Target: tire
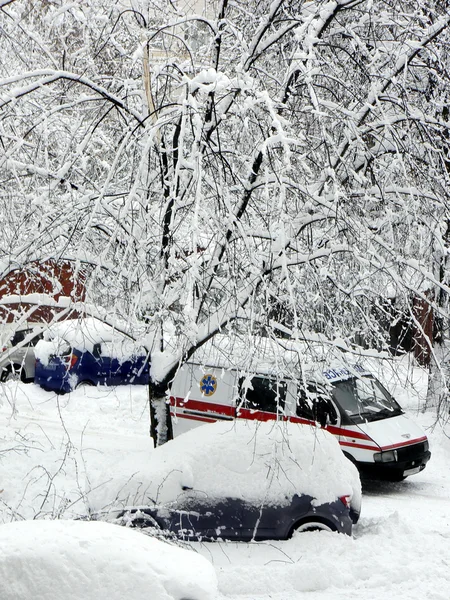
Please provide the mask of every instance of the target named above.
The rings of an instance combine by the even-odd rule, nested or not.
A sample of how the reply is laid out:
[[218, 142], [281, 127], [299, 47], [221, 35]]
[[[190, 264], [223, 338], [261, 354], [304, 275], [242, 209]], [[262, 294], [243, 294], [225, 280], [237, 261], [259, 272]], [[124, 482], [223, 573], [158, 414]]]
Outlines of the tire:
[[299, 533], [315, 531], [319, 531], [336, 532], [337, 528], [330, 522], [326, 522], [319, 519], [314, 519], [313, 517], [299, 522], [292, 527], [289, 537], [290, 539], [295, 533]]
[[147, 513], [145, 508], [141, 510], [137, 509], [131, 509], [123, 512], [119, 517], [124, 525], [134, 528], [146, 528], [151, 527], [159, 530], [163, 530], [163, 526], [161, 522], [152, 515]]
[[0, 376], [0, 380], [4, 383], [10, 381], [25, 381], [25, 375], [21, 365], [12, 364], [3, 369]]
[[87, 380], [83, 380], [79, 382], [78, 382], [74, 389], [76, 389], [95, 386], [94, 385], [91, 381]]

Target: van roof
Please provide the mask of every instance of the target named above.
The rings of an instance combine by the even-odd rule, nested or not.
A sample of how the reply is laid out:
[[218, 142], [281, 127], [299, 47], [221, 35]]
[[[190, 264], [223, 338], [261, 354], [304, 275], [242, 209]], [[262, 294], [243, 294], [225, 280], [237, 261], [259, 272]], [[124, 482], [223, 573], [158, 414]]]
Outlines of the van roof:
[[314, 345], [298, 341], [257, 336], [233, 337], [222, 335], [217, 335], [197, 351], [189, 362], [200, 365], [231, 370], [236, 370], [245, 375], [259, 373], [278, 377], [311, 380], [324, 383], [331, 383], [351, 378], [370, 374], [362, 365], [356, 364], [348, 354], [338, 350], [332, 346], [325, 348], [323, 344]]

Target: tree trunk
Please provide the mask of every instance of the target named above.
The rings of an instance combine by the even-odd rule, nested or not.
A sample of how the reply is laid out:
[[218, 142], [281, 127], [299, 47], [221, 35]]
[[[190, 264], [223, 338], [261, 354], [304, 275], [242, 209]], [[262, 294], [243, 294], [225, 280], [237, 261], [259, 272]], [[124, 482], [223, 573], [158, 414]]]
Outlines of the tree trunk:
[[149, 400], [150, 422], [150, 435], [153, 440], [154, 446], [155, 447], [159, 446], [172, 439], [173, 439], [173, 431], [170, 413], [170, 405], [166, 395], [160, 396], [156, 394], [150, 383], [149, 388]]
[[430, 364], [428, 384], [425, 408], [437, 408], [437, 415], [443, 415], [443, 410], [448, 403], [449, 385], [449, 378], [450, 370], [448, 365], [449, 355], [444, 343], [440, 342], [435, 344], [434, 349], [433, 356]]
[[430, 303], [423, 299], [415, 297], [413, 301], [413, 313], [419, 326], [415, 327], [413, 339], [413, 345], [414, 355], [419, 364], [423, 366], [428, 366], [432, 360], [433, 332], [433, 325], [434, 317], [432, 308]]
[[[450, 355], [446, 341], [448, 338], [448, 318], [438, 317], [433, 337], [435, 341], [434, 346], [434, 351], [430, 364], [427, 394], [425, 407], [436, 407], [438, 416], [443, 416], [448, 413], [449, 405], [448, 393], [449, 395], [450, 367], [449, 363]], [[445, 222], [445, 231], [442, 237], [443, 246], [445, 251], [436, 256], [436, 262], [438, 265], [438, 278], [441, 283], [447, 285], [448, 281], [448, 254], [450, 246], [450, 219], [447, 218]], [[437, 294], [437, 302], [439, 307], [446, 312], [448, 311], [448, 295], [441, 287]]]

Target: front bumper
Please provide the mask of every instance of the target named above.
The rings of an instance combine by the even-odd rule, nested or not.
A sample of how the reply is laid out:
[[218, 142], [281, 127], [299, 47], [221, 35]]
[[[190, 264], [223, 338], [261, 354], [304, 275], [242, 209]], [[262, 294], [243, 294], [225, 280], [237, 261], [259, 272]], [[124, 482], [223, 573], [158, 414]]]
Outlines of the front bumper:
[[416, 474], [423, 470], [430, 459], [432, 453], [428, 450], [425, 450], [425, 445], [422, 443], [397, 449], [397, 461], [381, 463], [370, 463], [362, 462], [357, 464], [359, 470], [362, 478], [398, 481], [403, 479], [408, 476]]

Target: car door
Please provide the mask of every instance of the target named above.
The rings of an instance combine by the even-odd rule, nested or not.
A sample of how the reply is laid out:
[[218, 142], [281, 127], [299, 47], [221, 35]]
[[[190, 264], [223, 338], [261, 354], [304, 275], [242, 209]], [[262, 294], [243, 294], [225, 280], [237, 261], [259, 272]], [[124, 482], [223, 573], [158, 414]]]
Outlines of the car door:
[[169, 511], [166, 505], [157, 516], [159, 521], [164, 521], [164, 527], [183, 539], [195, 540], [202, 539], [221, 539], [241, 541], [276, 539], [285, 539], [294, 524], [313, 510], [311, 504], [312, 498], [299, 493], [285, 499], [285, 502], [278, 504], [271, 502], [252, 502], [241, 498], [229, 497], [218, 499], [194, 490], [188, 490], [181, 496]]
[[[120, 383], [143, 384], [148, 384], [148, 364], [146, 351], [142, 348], [136, 348], [129, 344], [124, 344], [123, 353], [124, 357], [119, 366]], [[130, 348], [128, 352], [126, 348]]]
[[235, 498], [217, 498], [197, 490], [190, 489], [184, 491], [178, 498], [172, 508], [165, 506], [158, 512], [158, 517], [164, 519], [167, 528], [181, 538], [188, 539], [215, 539], [220, 538], [241, 540], [246, 539], [242, 521], [243, 507], [243, 501]]
[[95, 360], [92, 365], [93, 372], [89, 374], [94, 384], [112, 385], [111, 380], [112, 379], [111, 374], [112, 367], [111, 362], [110, 350], [106, 342], [99, 342], [93, 345], [92, 355]]
[[112, 386], [119, 385], [125, 383], [123, 373], [123, 360], [117, 356], [117, 353], [113, 350], [110, 354], [110, 356], [105, 356], [104, 359], [106, 365], [108, 369], [108, 376], [106, 384]]

